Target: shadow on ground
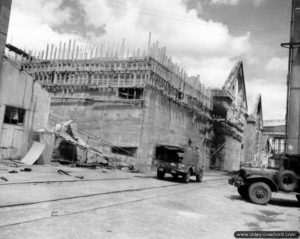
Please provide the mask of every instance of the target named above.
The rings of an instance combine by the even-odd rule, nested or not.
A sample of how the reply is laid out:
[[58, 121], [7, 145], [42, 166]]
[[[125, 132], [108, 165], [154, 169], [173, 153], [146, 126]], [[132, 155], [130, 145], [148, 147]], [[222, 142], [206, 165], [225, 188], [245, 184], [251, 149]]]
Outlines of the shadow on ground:
[[299, 203], [295, 196], [295, 199], [294, 200], [292, 199], [286, 199], [276, 198], [272, 198], [269, 203], [269, 204], [277, 206], [286, 207], [292, 207], [299, 208], [300, 206], [300, 201]]
[[[152, 176], [140, 176], [138, 175], [133, 177], [148, 178], [152, 178], [162, 181], [171, 182], [184, 183], [183, 178], [179, 176], [180, 177], [176, 178], [171, 176], [166, 176], [162, 179], [157, 178], [157, 176], [156, 175]], [[190, 183], [200, 183], [195, 180], [195, 179], [191, 178], [189, 182]]]
[[[300, 206], [300, 201], [299, 203], [295, 197], [295, 200], [291, 199], [290, 199], [272, 198], [269, 203], [271, 205], [283, 207], [290, 207], [299, 208]], [[251, 203], [249, 200], [243, 199], [240, 195], [236, 194], [228, 196], [225, 196], [225, 197], [233, 201], [243, 201]]]

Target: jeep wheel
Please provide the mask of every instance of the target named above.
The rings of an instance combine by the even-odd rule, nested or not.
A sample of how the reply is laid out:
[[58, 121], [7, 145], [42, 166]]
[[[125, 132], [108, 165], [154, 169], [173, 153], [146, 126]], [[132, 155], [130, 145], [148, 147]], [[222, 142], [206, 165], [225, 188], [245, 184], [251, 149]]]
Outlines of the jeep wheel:
[[183, 175], [183, 180], [186, 184], [187, 183], [190, 181], [190, 174], [191, 176], [190, 171], [189, 171]]
[[200, 174], [196, 175], [196, 182], [202, 182], [203, 177], [203, 173], [198, 173]]
[[298, 201], [299, 203], [300, 201], [300, 194], [297, 194], [296, 197]]
[[247, 186], [241, 186], [238, 188], [238, 192], [242, 198], [247, 199], [249, 199], [249, 195], [248, 191], [249, 187]]
[[271, 192], [272, 194], [270, 187], [265, 183], [261, 182], [257, 182], [251, 184], [248, 191], [249, 197], [251, 201], [252, 202], [256, 204], [262, 205], [266, 204], [270, 201], [271, 197]]
[[165, 175], [165, 173], [161, 171], [157, 170], [157, 176], [159, 179], [163, 179]]

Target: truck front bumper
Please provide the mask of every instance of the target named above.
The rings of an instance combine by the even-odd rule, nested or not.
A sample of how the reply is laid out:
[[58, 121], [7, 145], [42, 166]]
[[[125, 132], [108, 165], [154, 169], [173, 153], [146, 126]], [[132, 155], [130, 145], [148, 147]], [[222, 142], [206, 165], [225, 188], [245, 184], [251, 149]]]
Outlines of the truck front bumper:
[[231, 177], [228, 181], [228, 183], [234, 186], [239, 188], [241, 186], [245, 184], [244, 181], [244, 179], [242, 177], [238, 176], [233, 176], [235, 177]]
[[180, 174], [181, 173], [180, 170], [173, 168], [159, 167], [158, 166], [158, 171], [171, 174]]

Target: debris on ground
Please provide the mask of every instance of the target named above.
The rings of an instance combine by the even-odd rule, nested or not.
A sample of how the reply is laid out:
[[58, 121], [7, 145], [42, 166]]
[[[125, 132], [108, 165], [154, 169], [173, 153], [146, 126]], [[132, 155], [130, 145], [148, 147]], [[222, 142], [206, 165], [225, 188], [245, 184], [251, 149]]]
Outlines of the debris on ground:
[[68, 172], [61, 169], [60, 168], [57, 172], [59, 173], [57, 174], [65, 175], [77, 178], [82, 179], [84, 179], [84, 176], [73, 176]]
[[103, 168], [111, 170], [116, 170], [114, 169], [120, 170], [125, 169], [123, 168], [130, 170], [134, 170], [134, 165], [124, 162], [125, 160], [112, 156], [114, 155], [104, 156], [104, 154], [101, 158], [96, 161], [92, 161], [82, 162], [70, 163], [70, 161], [63, 159], [56, 160], [60, 163], [64, 165], [68, 165], [71, 167], [79, 167], [92, 169], [96, 169]]
[[10, 170], [12, 171], [8, 171], [8, 173], [15, 174], [19, 172], [15, 170]]
[[22, 164], [24, 164], [18, 160], [9, 159], [10, 162], [16, 167], [17, 167]]
[[33, 170], [30, 168], [24, 168], [19, 171], [26, 172], [31, 172]]
[[5, 177], [1, 176], [0, 179], [4, 181], [8, 181], [9, 180]]
[[[72, 120], [67, 121], [56, 124], [52, 131], [55, 135], [55, 145], [54, 150], [52, 156], [52, 162], [59, 162], [60, 164], [67, 165], [71, 167], [81, 167], [85, 168], [94, 169], [102, 168], [114, 170], [116, 169], [121, 170], [123, 169], [134, 170], [134, 166], [137, 159], [133, 157], [126, 154], [120, 154], [108, 152], [104, 152], [99, 148], [94, 146], [95, 144], [91, 141], [95, 141], [97, 142], [102, 140], [91, 134], [78, 129], [77, 124]], [[117, 146], [113, 146], [114, 148], [118, 148]]]

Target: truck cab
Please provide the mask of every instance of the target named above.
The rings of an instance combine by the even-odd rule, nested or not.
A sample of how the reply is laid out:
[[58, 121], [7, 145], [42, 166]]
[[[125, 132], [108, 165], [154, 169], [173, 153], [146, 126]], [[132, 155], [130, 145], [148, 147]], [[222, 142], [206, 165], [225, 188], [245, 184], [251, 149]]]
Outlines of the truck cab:
[[203, 176], [203, 160], [201, 160], [198, 152], [198, 148], [194, 147], [190, 145], [181, 146], [177, 145], [157, 145], [155, 149], [155, 160], [157, 163], [157, 176], [159, 179], [163, 179], [166, 173], [171, 174], [174, 178], [178, 178], [178, 175], [182, 177], [184, 182], [187, 183], [190, 181], [190, 176], [196, 176], [196, 181], [201, 183]]

